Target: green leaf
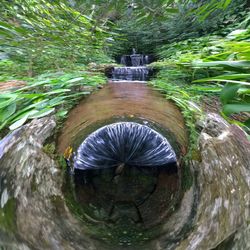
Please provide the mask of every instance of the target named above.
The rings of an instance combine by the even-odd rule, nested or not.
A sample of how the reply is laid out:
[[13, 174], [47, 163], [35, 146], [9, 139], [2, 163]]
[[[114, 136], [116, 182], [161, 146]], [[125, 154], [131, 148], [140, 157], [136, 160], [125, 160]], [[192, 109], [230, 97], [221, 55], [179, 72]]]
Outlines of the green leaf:
[[36, 87], [48, 84], [49, 83], [51, 82], [48, 80], [44, 80], [42, 81], [36, 82], [28, 85], [22, 88], [18, 89], [15, 93], [18, 93], [23, 91], [26, 90]]
[[55, 108], [46, 108], [37, 112], [33, 115], [29, 115], [28, 119], [29, 118], [32, 119], [36, 118], [40, 118], [48, 115], [52, 113], [53, 111], [54, 113]]
[[83, 92], [72, 94], [65, 97], [68, 98], [80, 96], [84, 95], [88, 95], [92, 92], [86, 91], [81, 91]]
[[1, 109], [0, 118], [0, 122], [4, 122], [7, 119], [13, 114], [15, 113], [16, 109], [16, 103], [13, 103], [11, 104], [7, 107], [2, 110]]
[[52, 99], [48, 102], [48, 106], [51, 107], [57, 106], [64, 103], [66, 101], [64, 99], [68, 97], [66, 96], [59, 96], [61, 97], [56, 97]]
[[250, 61], [213, 61], [211, 62], [193, 62], [190, 64], [194, 67], [222, 67], [226, 66], [236, 68], [250, 68]]
[[57, 116], [61, 118], [62, 118], [66, 116], [68, 112], [67, 110], [59, 110], [61, 111], [57, 112], [56, 116]]
[[233, 74], [227, 75], [229, 74], [225, 75], [226, 74], [222, 75], [221, 75], [213, 77], [205, 78], [193, 81], [193, 82], [197, 83], [198, 82], [204, 82], [204, 80], [207, 81], [214, 81], [214, 79], [230, 80], [241, 79], [246, 79], [250, 78], [250, 74]]
[[18, 120], [10, 126], [9, 127], [10, 130], [14, 130], [18, 128], [24, 124], [28, 119], [28, 114], [26, 115], [20, 119]]
[[192, 82], [199, 82], [197, 81], [202, 82], [207, 82], [214, 81], [219, 82], [234, 83], [244, 85], [250, 86], [250, 82], [239, 81], [233, 80], [220, 79], [214, 78], [206, 78], [202, 79], [194, 81]]
[[48, 99], [46, 99], [41, 101], [40, 102], [34, 103], [30, 105], [22, 107], [24, 108], [22, 109], [21, 109], [15, 114], [13, 116], [11, 120], [12, 122], [15, 121], [19, 120], [20, 119], [26, 115], [27, 114], [32, 115], [39, 111], [36, 109], [42, 109], [48, 105]]
[[227, 115], [229, 115], [233, 113], [248, 112], [250, 112], [250, 104], [248, 103], [244, 104], [227, 104], [223, 106], [223, 113]]
[[47, 95], [57, 94], [60, 93], [69, 92], [72, 90], [68, 89], [55, 89], [55, 90], [45, 93]]
[[239, 89], [241, 85], [239, 84], [229, 84], [229, 83], [225, 85], [221, 92], [220, 97], [222, 103], [225, 104], [227, 103], [235, 97], [237, 96], [237, 92]]
[[233, 0], [225, 0], [223, 6], [224, 10], [225, 9], [229, 6], [232, 1]]
[[179, 9], [175, 8], [166, 8], [166, 12], [173, 13], [179, 13]]
[[4, 108], [8, 106], [12, 103], [15, 102], [18, 96], [19, 95], [13, 94], [1, 94], [0, 97], [0, 109]]
[[35, 98], [36, 97], [41, 97], [45, 96], [45, 93], [34, 93], [30, 94], [20, 94], [19, 96], [24, 98], [31, 99]]
[[241, 95], [249, 95], [250, 93], [250, 88], [245, 87], [241, 87], [240, 89], [239, 87], [238, 94]]
[[74, 78], [72, 79], [67, 81], [67, 83], [72, 83], [77, 82], [85, 79], [82, 77], [76, 77], [78, 78]]
[[248, 120], [244, 122], [244, 125], [248, 127], [249, 129], [250, 127], [250, 117]]
[[14, 27], [11, 25], [5, 22], [0, 21], [0, 29], [2, 29], [12, 33], [16, 35], [19, 35], [17, 31], [16, 33], [15, 27]]
[[203, 86], [205, 87], [201, 86], [193, 86], [189, 89], [192, 91], [208, 92], [212, 92], [217, 93], [221, 92], [222, 88], [220, 87], [213, 86], [209, 87], [210, 86]]

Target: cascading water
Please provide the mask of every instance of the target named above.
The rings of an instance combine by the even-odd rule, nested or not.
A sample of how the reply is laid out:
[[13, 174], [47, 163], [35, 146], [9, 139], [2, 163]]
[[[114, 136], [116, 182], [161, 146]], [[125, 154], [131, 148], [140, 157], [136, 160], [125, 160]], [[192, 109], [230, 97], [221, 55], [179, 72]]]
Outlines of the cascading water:
[[138, 66], [140, 67], [115, 67], [113, 71], [112, 78], [114, 80], [119, 80], [136, 81], [146, 81], [148, 78], [149, 70], [147, 67], [143, 66]]
[[148, 55], [136, 54], [136, 52], [134, 48], [133, 50], [133, 54], [131, 55], [123, 55], [121, 58], [120, 63], [126, 66], [127, 67], [114, 67], [112, 74], [112, 80], [118, 80], [137, 81], [144, 81], [148, 80], [149, 72], [149, 68], [144, 65], [146, 65], [150, 63], [150, 59]]

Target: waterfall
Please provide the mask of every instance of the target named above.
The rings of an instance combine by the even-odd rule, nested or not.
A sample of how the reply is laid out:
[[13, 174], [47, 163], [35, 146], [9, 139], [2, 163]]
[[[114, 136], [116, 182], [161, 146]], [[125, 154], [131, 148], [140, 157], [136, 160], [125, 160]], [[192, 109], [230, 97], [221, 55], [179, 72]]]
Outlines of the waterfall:
[[120, 60], [120, 64], [125, 65], [124, 67], [114, 67], [112, 74], [112, 79], [115, 80], [139, 81], [144, 81], [148, 80], [149, 72], [149, 68], [144, 65], [150, 64], [149, 55], [137, 54], [135, 49], [134, 48], [131, 55], [125, 55], [121, 56]]
[[130, 56], [131, 60], [131, 62], [132, 66], [136, 67], [144, 65], [144, 56], [139, 54], [134, 54]]
[[140, 66], [138, 67], [114, 67], [112, 77], [113, 80], [120, 80], [137, 81], [146, 81], [148, 78], [149, 72], [149, 68], [144, 66]]
[[120, 62], [120, 64], [127, 65], [127, 60], [126, 56], [122, 56]]

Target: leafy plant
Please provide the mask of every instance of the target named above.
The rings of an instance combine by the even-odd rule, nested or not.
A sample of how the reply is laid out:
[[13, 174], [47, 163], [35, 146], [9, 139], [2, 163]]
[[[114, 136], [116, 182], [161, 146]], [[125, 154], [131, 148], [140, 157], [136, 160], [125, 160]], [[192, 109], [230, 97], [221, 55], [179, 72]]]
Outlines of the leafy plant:
[[[22, 65], [18, 71], [19, 76], [21, 69], [23, 74], [30, 76], [52, 69], [62, 70], [63, 69], [72, 69], [78, 64], [86, 64], [93, 61], [98, 62], [106, 62], [110, 60], [105, 53], [105, 46], [107, 46], [107, 38], [111, 36], [105, 26], [99, 27], [94, 19], [88, 16], [83, 14], [70, 6], [67, 1], [29, 0], [24, 1], [16, 0], [10, 4], [8, 0], [4, 0], [0, 7], [1, 11], [0, 32], [0, 40], [1, 42], [0, 51], [4, 52], [7, 57], [16, 64]], [[8, 73], [15, 73], [14, 69]]]
[[0, 130], [8, 126], [10, 130], [14, 130], [24, 124], [27, 120], [42, 117], [55, 112], [60, 117], [66, 116], [69, 105], [83, 96], [89, 94], [91, 90], [101, 84], [105, 83], [105, 79], [102, 74], [95, 73], [95, 74], [88, 72], [73, 72], [75, 73], [45, 74], [41, 75], [27, 83], [27, 86], [21, 88], [15, 91], [2, 93], [0, 96]]
[[[176, 84], [181, 87], [181, 91], [191, 90], [196, 84], [198, 89], [208, 83], [207, 90], [202, 93], [206, 96], [208, 92], [215, 94], [220, 94], [220, 98], [222, 106], [222, 115], [232, 122], [236, 123], [244, 127], [249, 131], [246, 127], [249, 127], [249, 122], [250, 114], [244, 123], [234, 120], [231, 115], [244, 112], [250, 112], [250, 62], [249, 27], [245, 25], [244, 29], [237, 29], [230, 32], [226, 37], [212, 35], [191, 40], [191, 39], [169, 45], [162, 46], [159, 50], [159, 56], [164, 60], [151, 66], [160, 68], [160, 75], [165, 71], [165, 85]], [[165, 86], [165, 88], [170, 99], [177, 94], [169, 91], [169, 87]], [[195, 96], [188, 96], [191, 100], [198, 97], [202, 97], [199, 92], [192, 92]], [[168, 70], [170, 66], [175, 69], [175, 74]], [[156, 79], [156, 86], [161, 85]], [[181, 100], [185, 99], [178, 94]], [[181, 102], [178, 99], [177, 103]], [[185, 109], [189, 108], [186, 105]]]
[[151, 64], [152, 68], [159, 70], [155, 80], [154, 78], [150, 83], [154, 87], [165, 94], [166, 98], [173, 101], [181, 110], [186, 122], [186, 124], [189, 130], [189, 137], [190, 145], [189, 154], [192, 154], [195, 150], [198, 133], [196, 127], [196, 121], [202, 118], [204, 114], [203, 110], [197, 105], [204, 96], [204, 95], [208, 96], [217, 95], [219, 94], [222, 88], [219, 86], [215, 86], [211, 84], [191, 84], [192, 74], [190, 71], [185, 68], [178, 66], [174, 62], [166, 60], [162, 62], [158, 62]]

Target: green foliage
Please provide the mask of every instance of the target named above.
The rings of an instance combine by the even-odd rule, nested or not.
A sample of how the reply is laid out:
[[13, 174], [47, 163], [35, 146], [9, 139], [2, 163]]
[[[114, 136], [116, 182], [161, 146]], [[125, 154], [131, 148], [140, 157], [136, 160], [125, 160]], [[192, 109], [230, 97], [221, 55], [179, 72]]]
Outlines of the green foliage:
[[152, 67], [157, 68], [159, 72], [156, 79], [150, 82], [155, 88], [161, 91], [165, 94], [167, 99], [172, 100], [181, 110], [186, 122], [186, 124], [189, 130], [189, 138], [191, 147], [189, 152], [191, 153], [196, 144], [198, 134], [195, 125], [197, 120], [202, 119], [203, 115], [203, 112], [197, 104], [204, 95], [212, 95], [220, 93], [221, 87], [217, 86], [216, 88], [210, 84], [211, 85], [206, 84], [202, 85], [190, 84], [191, 75], [189, 71], [185, 71], [185, 69], [173, 64], [172, 62], [165, 62], [161, 63], [160, 62], [152, 64]]
[[208, 0], [206, 1], [142, 1], [144, 3], [140, 5], [140, 1], [135, 1], [135, 6], [128, 15], [127, 13], [128, 7], [123, 10], [123, 14], [117, 15], [120, 17], [115, 22], [116, 31], [120, 36], [116, 37], [111, 48], [111, 55], [116, 56], [123, 54], [130, 54], [134, 47], [139, 53], [150, 54], [155, 54], [158, 47], [162, 46], [162, 45], [203, 36], [216, 31], [220, 35], [223, 33], [228, 33], [227, 29], [229, 26], [233, 27], [245, 18], [249, 11], [246, 7], [246, 0], [226, 1]]
[[[211, 56], [205, 57], [199, 62], [193, 62], [190, 66], [195, 69], [200, 68], [206, 68], [209, 70], [213, 69], [215, 70], [211, 77], [207, 78], [202, 78], [193, 82], [210, 82], [225, 83], [224, 87], [221, 93], [221, 101], [223, 105], [223, 109], [222, 111], [225, 115], [229, 115], [233, 113], [250, 112], [250, 76], [249, 72], [250, 68], [250, 46], [248, 40], [247, 42], [249, 29], [239, 32], [238, 30], [231, 33], [218, 44], [217, 49], [217, 53]], [[245, 34], [245, 41], [243, 38], [243, 34]], [[248, 125], [246, 122], [245, 124], [247, 127]], [[239, 36], [241, 37], [239, 40]]]
[[44, 74], [30, 80], [25, 87], [23, 87], [15, 91], [2, 93], [0, 96], [0, 130], [8, 126], [10, 130], [14, 130], [24, 124], [27, 120], [46, 116], [52, 113], [57, 113], [58, 117], [64, 117], [67, 113], [68, 107], [82, 96], [90, 94], [91, 90], [101, 84], [105, 83], [105, 79], [102, 74], [80, 71], [82, 72], [66, 73], [50, 73]]
[[61, 70], [66, 68], [73, 69], [76, 64], [86, 64], [93, 61], [97, 62], [105, 62], [110, 60], [105, 54], [105, 46], [107, 46], [107, 38], [111, 36], [107, 31], [105, 27], [99, 27], [96, 22], [88, 16], [83, 14], [70, 6], [67, 1], [29, 0], [24, 1], [16, 0], [11, 3], [6, 0], [4, 0], [0, 8], [2, 14], [0, 24], [0, 40], [1, 42], [0, 51], [4, 52], [12, 61], [21, 65], [18, 75], [21, 71], [31, 76], [49, 69], [54, 69]]
[[46, 116], [55, 113], [59, 119], [64, 118], [67, 114], [69, 108], [80, 98], [85, 95], [89, 94], [92, 89], [105, 82], [103, 75], [85, 71], [86, 65], [92, 62], [96, 64], [103, 63], [107, 63], [112, 61], [106, 54], [106, 50], [109, 44], [108, 40], [114, 35], [108, 30], [108, 27], [91, 17], [91, 9], [80, 10], [71, 6], [68, 1], [28, 0], [23, 1], [19, 0], [10, 1], [4, 0], [1, 4], [0, 9], [2, 14], [0, 21], [0, 68], [1, 74], [0, 81], [4, 81], [12, 79], [21, 79], [27, 82], [26, 86], [11, 92], [5, 92], [0, 95], [0, 129], [8, 129], [13, 130], [19, 127], [29, 120]]
[[[194, 90], [196, 84], [197, 90], [202, 87], [204, 91], [203, 95], [209, 93], [218, 94], [220, 91], [220, 98], [222, 105], [222, 115], [226, 117], [232, 114], [250, 111], [250, 55], [249, 34], [250, 29], [247, 25], [242, 29], [237, 29], [232, 31], [225, 37], [212, 35], [194, 39], [189, 39], [184, 41], [162, 46], [159, 50], [159, 55], [164, 61], [155, 63], [151, 66], [160, 68], [160, 75], [165, 72], [164, 85], [170, 85], [177, 84], [178, 94], [168, 90], [169, 86], [164, 86], [168, 96], [172, 99], [176, 97], [182, 101], [186, 99], [180, 96], [180, 92]], [[202, 97], [199, 92], [195, 91], [188, 98], [192, 99], [196, 98], [196, 100]], [[247, 120], [244, 124], [231, 120], [231, 121], [246, 127], [250, 127]], [[168, 70], [170, 66], [175, 69], [175, 74]], [[158, 79], [155, 86], [162, 86]], [[189, 107], [183, 106], [184, 110]], [[168, 71], [171, 76], [166, 75]], [[177, 99], [177, 104], [181, 101]]]
[[51, 144], [47, 144], [43, 147], [43, 151], [48, 154], [51, 155], [53, 155], [55, 153], [56, 149], [55, 143], [49, 143]]

